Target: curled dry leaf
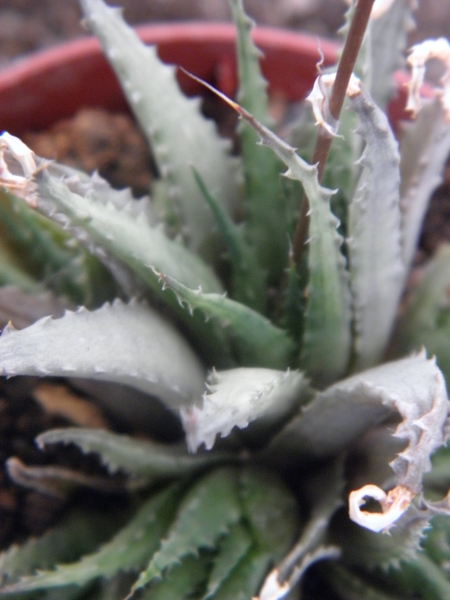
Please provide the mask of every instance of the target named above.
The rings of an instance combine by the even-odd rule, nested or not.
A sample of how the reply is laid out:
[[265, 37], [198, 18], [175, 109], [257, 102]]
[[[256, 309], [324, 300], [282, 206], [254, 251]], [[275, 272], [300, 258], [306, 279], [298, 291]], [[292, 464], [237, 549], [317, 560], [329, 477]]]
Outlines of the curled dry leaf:
[[[407, 359], [387, 364], [357, 376], [378, 387], [383, 403], [397, 411], [403, 418], [393, 435], [398, 438], [407, 440], [408, 446], [389, 464], [397, 477], [398, 485], [386, 493], [376, 485], [366, 485], [359, 489], [351, 492], [349, 496], [349, 514], [351, 519], [360, 525], [374, 531], [388, 531], [391, 526], [407, 509], [414, 497], [421, 491], [423, 474], [431, 469], [430, 457], [433, 451], [445, 443], [447, 436], [449, 405], [444, 377], [433, 359], [427, 359], [423, 352]], [[381, 504], [382, 513], [374, 513], [361, 510], [365, 498], [372, 498]], [[398, 371], [389, 382], [390, 372], [391, 365], [398, 365]]]
[[5, 463], [10, 477], [16, 484], [35, 490], [43, 494], [60, 498], [65, 499], [75, 490], [79, 487], [85, 487], [103, 492], [112, 493], [124, 493], [125, 489], [120, 480], [114, 480], [109, 477], [90, 475], [68, 468], [57, 466], [28, 466], [16, 457], [12, 457]]
[[[360, 525], [375, 532], [388, 531], [389, 527], [402, 515], [409, 506], [414, 496], [414, 494], [407, 487], [401, 486], [395, 487], [386, 494], [382, 489], [377, 486], [370, 484], [350, 493], [349, 498], [349, 514], [351, 519]], [[361, 506], [365, 503], [365, 498], [371, 498], [379, 502], [383, 512], [379, 513], [361, 510]]]
[[[33, 197], [35, 188], [33, 180], [37, 167], [35, 156], [32, 150], [18, 138], [6, 132], [4, 132], [0, 137], [0, 184], [15, 195], [25, 199], [32, 205], [34, 205]], [[13, 168], [9, 163], [12, 158], [17, 164], [22, 173], [14, 173], [10, 170]], [[7, 163], [6, 157], [9, 159]]]
[[[325, 74], [320, 74], [316, 79], [312, 91], [306, 98], [311, 104], [316, 121], [316, 124], [322, 127], [333, 137], [337, 136], [338, 122], [331, 114], [328, 106], [330, 93], [336, 77], [336, 73], [329, 73]], [[361, 81], [352, 73], [347, 90], [348, 97], [353, 97], [361, 92]]]
[[411, 111], [412, 115], [416, 116], [422, 105], [420, 94], [420, 89], [423, 83], [425, 74], [426, 62], [432, 58], [437, 59], [445, 66], [445, 72], [441, 79], [442, 89], [438, 92], [445, 115], [447, 121], [450, 121], [450, 45], [447, 39], [443, 38], [433, 40], [427, 40], [412, 47], [407, 61], [412, 68], [412, 76], [408, 86], [408, 99], [406, 107], [406, 111]]

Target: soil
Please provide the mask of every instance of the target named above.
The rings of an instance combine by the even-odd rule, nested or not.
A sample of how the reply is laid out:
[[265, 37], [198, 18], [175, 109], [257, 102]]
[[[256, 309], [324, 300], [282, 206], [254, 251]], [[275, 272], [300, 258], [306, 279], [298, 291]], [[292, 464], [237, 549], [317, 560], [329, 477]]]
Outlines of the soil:
[[[34, 390], [41, 384], [41, 380], [28, 377], [20, 377], [6, 381], [0, 379], [0, 462], [2, 466], [0, 470], [0, 549], [6, 548], [13, 543], [21, 543], [29, 537], [42, 534], [54, 523], [75, 500], [79, 503], [96, 501], [100, 498], [91, 490], [78, 491], [75, 496], [71, 493], [65, 493], [54, 488], [54, 493], [45, 493], [39, 489], [16, 485], [8, 474], [5, 462], [12, 457], [16, 457], [27, 466], [57, 465], [83, 473], [89, 476], [106, 477], [107, 473], [94, 455], [84, 455], [75, 447], [49, 446], [44, 453], [38, 449], [34, 442], [36, 436], [41, 432], [56, 428], [66, 427], [74, 423], [68, 419], [52, 413], [44, 408], [36, 401]], [[102, 495], [102, 503], [111, 501], [108, 496]]]
[[57, 160], [69, 166], [91, 173], [96, 170], [116, 188], [131, 188], [137, 197], [147, 194], [152, 176], [152, 161], [148, 147], [142, 135], [129, 116], [122, 114], [113, 114], [97, 108], [86, 108], [79, 111], [74, 118], [58, 122], [50, 130], [39, 133], [30, 133], [24, 137], [25, 143], [34, 150], [38, 156]]

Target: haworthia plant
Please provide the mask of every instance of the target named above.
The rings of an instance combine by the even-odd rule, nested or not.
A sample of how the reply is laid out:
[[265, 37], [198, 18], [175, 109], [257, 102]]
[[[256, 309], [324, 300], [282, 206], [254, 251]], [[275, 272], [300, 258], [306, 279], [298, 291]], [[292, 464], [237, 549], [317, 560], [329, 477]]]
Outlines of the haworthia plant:
[[[156, 48], [146, 47], [117, 11], [100, 0], [80, 0], [87, 24], [99, 38], [150, 146], [157, 170], [149, 196], [136, 201], [128, 190], [115, 190], [98, 176], [39, 159], [23, 142], [6, 132], [0, 138], [0, 292], [0, 313], [6, 325], [0, 338], [0, 372], [6, 376], [59, 376], [110, 411], [120, 431], [67, 427], [40, 433], [36, 441], [41, 451], [58, 444], [75, 445], [84, 453], [97, 455], [105, 470], [101, 485], [129, 499], [127, 509], [105, 508], [101, 516], [73, 500], [64, 519], [38, 539], [27, 541], [0, 554], [0, 596], [72, 600], [174, 599], [213, 600], [295, 600], [305, 575], [310, 590], [324, 587], [339, 598], [441, 600], [450, 597], [448, 523], [450, 504], [449, 404], [446, 387], [450, 377], [449, 308], [450, 252], [446, 246], [430, 259], [418, 284], [405, 288], [429, 198], [440, 179], [450, 146], [448, 93], [450, 45], [443, 39], [416, 46], [408, 59], [414, 71], [407, 106], [418, 113], [424, 62], [435, 56], [447, 70], [442, 89], [407, 126], [396, 126], [399, 142], [385, 113], [395, 68], [405, 60], [403, 49], [412, 14], [408, 0], [376, 3], [365, 38], [360, 17], [372, 2], [353, 2], [347, 16], [345, 49], [364, 39], [346, 94], [344, 114], [330, 122], [330, 94], [342, 84], [346, 66], [319, 74], [309, 98], [309, 110], [302, 109], [288, 141], [273, 133], [268, 95], [243, 0], [228, 0], [236, 27], [238, 86], [236, 102], [191, 74], [238, 113], [240, 157], [231, 157], [229, 146], [201, 114], [198, 100], [185, 98], [176, 81], [175, 68], [161, 63]], [[70, 468], [29, 465], [26, 456], [7, 461], [15, 480], [24, 483], [27, 473], [43, 493], [70, 492], [97, 477]], [[312, 145], [318, 124], [320, 140], [334, 138], [327, 164], [311, 165]], [[304, 247], [290, 249], [298, 213], [306, 235]]]

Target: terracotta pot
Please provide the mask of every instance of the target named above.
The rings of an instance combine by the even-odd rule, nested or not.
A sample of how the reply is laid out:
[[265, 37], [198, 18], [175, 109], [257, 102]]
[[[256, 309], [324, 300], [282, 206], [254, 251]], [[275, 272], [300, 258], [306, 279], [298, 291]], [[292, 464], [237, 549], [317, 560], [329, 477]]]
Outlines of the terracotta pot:
[[[82, 38], [30, 56], [0, 72], [0, 128], [16, 135], [44, 129], [60, 119], [72, 116], [82, 106], [96, 106], [115, 111], [126, 110], [126, 103], [115, 76], [103, 55], [96, 38]], [[211, 82], [228, 95], [233, 95], [236, 85], [234, 48], [235, 34], [234, 26], [230, 24], [185, 23], [143, 26], [136, 30], [145, 43], [156, 44], [164, 61], [178, 65]], [[311, 88], [316, 74], [316, 64], [319, 59], [319, 43], [317, 38], [288, 31], [268, 28], [255, 28], [254, 40], [264, 53], [262, 64], [263, 71], [270, 84], [270, 90], [282, 95], [290, 101], [301, 100]], [[338, 46], [332, 42], [321, 39], [320, 46], [325, 65], [334, 63]], [[187, 94], [194, 94], [199, 90], [196, 83], [179, 73], [180, 83]], [[405, 93], [401, 93], [399, 98], [393, 103], [391, 113], [397, 119], [403, 111]]]

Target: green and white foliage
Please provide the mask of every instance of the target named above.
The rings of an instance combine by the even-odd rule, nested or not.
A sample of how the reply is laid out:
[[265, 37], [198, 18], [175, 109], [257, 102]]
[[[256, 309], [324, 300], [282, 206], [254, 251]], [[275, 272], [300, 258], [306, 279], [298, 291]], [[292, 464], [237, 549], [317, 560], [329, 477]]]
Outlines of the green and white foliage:
[[[26, 375], [62, 377], [115, 412], [120, 432], [70, 427], [40, 433], [36, 441], [41, 450], [63, 443], [97, 456], [107, 473], [101, 477], [103, 487], [127, 497], [128, 508], [72, 509], [44, 535], [4, 551], [0, 556], [0, 597], [75, 600], [171, 599], [214, 600], [295, 600], [305, 572], [342, 598], [443, 600], [450, 597], [449, 558], [450, 452], [447, 446], [449, 403], [446, 386], [450, 381], [450, 249], [444, 245], [426, 266], [421, 281], [404, 292], [430, 195], [439, 182], [450, 148], [448, 92], [450, 47], [444, 39], [416, 46], [408, 59], [413, 69], [408, 106], [416, 114], [425, 61], [437, 56], [447, 69], [442, 91], [396, 137], [384, 112], [393, 90], [392, 74], [405, 60], [404, 46], [413, 11], [409, 0], [377, 1], [347, 94], [341, 120], [330, 127], [326, 116], [336, 68], [320, 74], [301, 116], [288, 143], [273, 132], [266, 87], [243, 0], [228, 0], [235, 23], [238, 79], [237, 103], [200, 80], [238, 113], [240, 157], [231, 157], [228, 145], [201, 114], [198, 99], [187, 99], [178, 87], [174, 68], [159, 61], [157, 49], [144, 46], [119, 12], [100, 0], [80, 0], [87, 24], [98, 37], [153, 152], [158, 177], [147, 197], [136, 201], [128, 190], [115, 191], [102, 178], [40, 159], [21, 141], [6, 132], [0, 138], [0, 316], [6, 324], [0, 339], [0, 372], [7, 377]], [[33, 476], [35, 487], [48, 493], [93, 482], [95, 477], [62, 467], [25, 465], [15, 456], [7, 464]], [[314, 120], [335, 139], [321, 180], [317, 165], [311, 164]], [[301, 257], [291, 252], [290, 242], [301, 203], [300, 189], [308, 196], [307, 236]], [[125, 434], [130, 413], [141, 437]], [[352, 2], [343, 31], [348, 32], [356, 4]], [[168, 431], [185, 431], [185, 441]]]
[[405, 277], [405, 267], [402, 259], [401, 244], [400, 181], [398, 148], [386, 116], [363, 91], [350, 99], [350, 105], [359, 118], [359, 131], [366, 145], [360, 161], [362, 169], [356, 190], [349, 207], [348, 244], [350, 268], [354, 307], [355, 349], [355, 367], [359, 370], [376, 364], [383, 354], [395, 316]]
[[151, 145], [161, 177], [158, 193], [162, 206], [161, 210], [163, 218], [167, 220], [170, 232], [181, 234], [189, 248], [202, 251], [206, 257], [211, 249], [212, 216], [192, 175], [191, 164], [197, 169], [209, 188], [219, 195], [221, 203], [229, 212], [236, 206], [238, 191], [236, 168], [228, 154], [227, 144], [216, 135], [213, 123], [206, 121], [200, 114], [198, 100], [189, 100], [180, 92], [175, 76], [175, 67], [164, 66], [159, 59], [155, 48], [143, 45], [132, 29], [125, 24], [118, 9], [109, 7], [101, 0], [81, 0], [87, 24], [100, 40], [105, 53], [121, 82], [124, 91], [142, 129]]

